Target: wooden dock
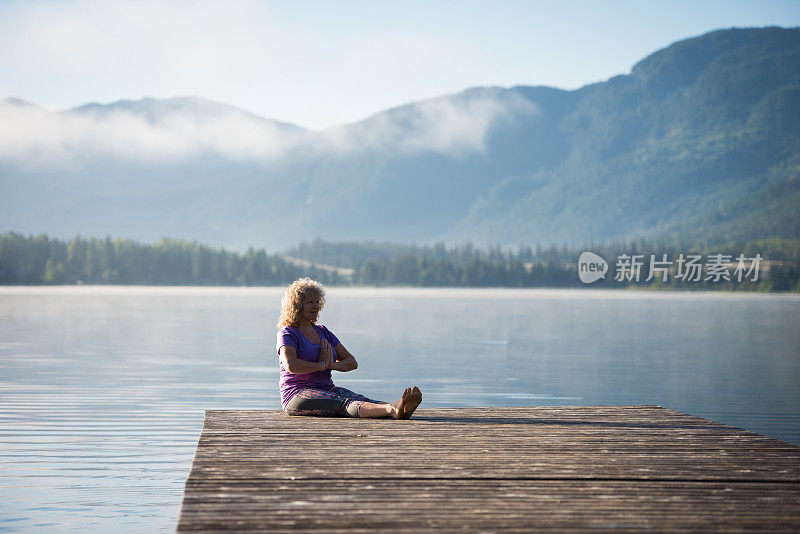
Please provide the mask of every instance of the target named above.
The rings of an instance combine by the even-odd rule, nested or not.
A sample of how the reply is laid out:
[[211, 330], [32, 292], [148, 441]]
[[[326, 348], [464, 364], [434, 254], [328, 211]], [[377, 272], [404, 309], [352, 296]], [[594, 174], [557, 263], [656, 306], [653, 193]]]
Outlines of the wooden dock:
[[208, 411], [186, 487], [178, 527], [178, 532], [232, 530], [267, 532], [280, 531], [418, 531], [585, 530], [800, 531], [800, 447], [705, 419], [656, 406], [595, 406], [577, 407], [421, 409], [408, 421], [299, 417], [289, 417], [279, 411]]

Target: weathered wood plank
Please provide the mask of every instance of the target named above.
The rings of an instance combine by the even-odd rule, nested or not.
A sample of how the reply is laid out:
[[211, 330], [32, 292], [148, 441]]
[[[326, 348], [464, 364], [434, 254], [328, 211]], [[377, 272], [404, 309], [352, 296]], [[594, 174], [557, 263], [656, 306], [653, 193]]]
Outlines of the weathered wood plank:
[[289, 417], [278, 411], [208, 411], [186, 488], [178, 531], [250, 530], [407, 531], [424, 529], [515, 530], [537, 528], [576, 530], [601, 528], [719, 530], [800, 529], [800, 447], [693, 416], [654, 406], [602, 406], [590, 407], [422, 409], [409, 421]]
[[472, 529], [529, 528], [657, 528], [664, 530], [687, 528], [704, 530], [716, 523], [747, 529], [763, 529], [765, 515], [769, 516], [768, 525], [797, 528], [798, 493], [782, 485], [755, 488], [740, 484], [728, 487], [715, 484], [669, 483], [628, 484], [609, 482], [574, 482], [567, 484], [553, 481], [530, 483], [519, 481], [457, 481], [419, 484], [411, 481], [387, 481], [355, 486], [346, 481], [322, 485], [298, 482], [278, 483], [274, 481], [259, 490], [253, 487], [248, 491], [228, 487], [198, 502], [191, 499], [185, 503], [183, 513], [195, 518], [198, 529], [229, 528], [231, 524], [253, 529], [271, 530], [292, 528], [311, 529], [366, 529], [384, 527], [415, 529], [461, 526]]

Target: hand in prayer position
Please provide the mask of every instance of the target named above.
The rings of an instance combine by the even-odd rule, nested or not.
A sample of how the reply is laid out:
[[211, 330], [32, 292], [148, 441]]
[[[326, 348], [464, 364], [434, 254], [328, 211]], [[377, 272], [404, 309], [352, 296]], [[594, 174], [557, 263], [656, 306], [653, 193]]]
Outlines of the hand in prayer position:
[[332, 369], [335, 359], [332, 348], [327, 340], [323, 337], [321, 341], [320, 356], [320, 361], [325, 363], [325, 369]]

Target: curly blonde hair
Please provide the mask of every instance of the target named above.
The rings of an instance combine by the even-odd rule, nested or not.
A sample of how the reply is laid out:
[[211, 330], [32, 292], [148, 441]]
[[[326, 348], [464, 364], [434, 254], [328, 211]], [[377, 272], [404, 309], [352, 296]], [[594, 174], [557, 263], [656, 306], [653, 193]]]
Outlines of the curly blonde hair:
[[324, 307], [325, 301], [325, 291], [322, 285], [318, 282], [307, 277], [295, 281], [288, 286], [281, 300], [281, 315], [277, 327], [279, 329], [285, 326], [292, 326], [298, 324], [302, 310], [302, 301], [310, 296], [320, 299], [320, 311]]

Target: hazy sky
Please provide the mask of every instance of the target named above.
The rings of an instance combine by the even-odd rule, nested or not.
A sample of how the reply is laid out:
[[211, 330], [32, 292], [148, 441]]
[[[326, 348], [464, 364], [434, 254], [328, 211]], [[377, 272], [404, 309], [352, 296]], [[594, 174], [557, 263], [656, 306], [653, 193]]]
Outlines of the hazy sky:
[[202, 1], [198, 2], [79, 0], [27, 1], [0, 1], [0, 98], [15, 96], [55, 110], [92, 102], [194, 95], [235, 105], [260, 115], [317, 129], [360, 119], [387, 108], [480, 85], [546, 85], [570, 89], [626, 72], [642, 57], [677, 40], [720, 28], [775, 25], [800, 26], [800, 1], [677, 0], [583, 1], [374, 1]]

